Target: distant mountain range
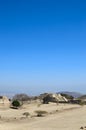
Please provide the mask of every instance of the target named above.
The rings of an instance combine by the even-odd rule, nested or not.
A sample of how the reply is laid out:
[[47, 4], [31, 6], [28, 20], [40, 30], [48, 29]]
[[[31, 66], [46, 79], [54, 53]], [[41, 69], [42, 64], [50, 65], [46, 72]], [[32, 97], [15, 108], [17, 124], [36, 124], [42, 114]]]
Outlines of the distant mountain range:
[[[61, 92], [57, 92], [57, 94], [62, 94], [60, 93], [66, 94], [70, 96], [73, 96], [75, 98], [79, 98], [79, 97], [83, 98], [86, 97], [86, 95], [80, 94], [82, 93], [75, 92], [63, 91], [59, 91]], [[2, 95], [9, 97], [7, 98], [11, 98], [17, 93], [10, 93], [6, 92], [8, 93], [2, 93], [4, 92], [1, 93], [0, 91], [0, 96], [4, 96]]]
[[84, 99], [86, 99], [86, 95], [83, 95], [78, 98], [83, 100]]
[[83, 96], [83, 94], [77, 92], [73, 92], [63, 91], [62, 92], [58, 92], [60, 95], [61, 93], [66, 94], [72, 96], [75, 98], [77, 98]]
[[5, 92], [7, 93], [0, 92], [0, 96], [7, 96], [8, 98], [12, 98], [15, 94], [16, 93], [11, 93]]

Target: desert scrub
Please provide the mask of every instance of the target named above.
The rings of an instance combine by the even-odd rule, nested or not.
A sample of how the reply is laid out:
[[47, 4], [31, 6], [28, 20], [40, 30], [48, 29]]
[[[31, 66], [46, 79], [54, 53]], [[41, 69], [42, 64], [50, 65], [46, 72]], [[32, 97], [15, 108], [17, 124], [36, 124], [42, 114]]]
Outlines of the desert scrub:
[[86, 103], [83, 101], [82, 101], [78, 104], [82, 106], [86, 105]]
[[57, 108], [56, 112], [60, 111], [58, 110]]
[[37, 117], [42, 117], [46, 115], [47, 114], [49, 113], [46, 111], [38, 110], [34, 112], [37, 114]]
[[30, 113], [28, 112], [24, 112], [23, 114], [27, 119], [28, 117], [29, 115], [30, 117]]
[[38, 104], [37, 107], [39, 107], [43, 104]]

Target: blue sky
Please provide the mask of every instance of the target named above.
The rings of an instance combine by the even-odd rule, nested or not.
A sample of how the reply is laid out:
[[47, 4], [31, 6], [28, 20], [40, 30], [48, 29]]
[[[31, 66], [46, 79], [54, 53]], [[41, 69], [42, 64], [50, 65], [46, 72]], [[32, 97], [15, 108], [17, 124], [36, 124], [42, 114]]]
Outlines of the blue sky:
[[49, 92], [66, 91], [64, 90], [72, 91], [76, 91], [86, 93], [86, 35], [86, 1], [84, 0], [45, 0], [0, 0], [0, 89], [1, 92], [17, 92], [19, 93], [24, 92], [30, 94], [38, 94], [44, 92]]

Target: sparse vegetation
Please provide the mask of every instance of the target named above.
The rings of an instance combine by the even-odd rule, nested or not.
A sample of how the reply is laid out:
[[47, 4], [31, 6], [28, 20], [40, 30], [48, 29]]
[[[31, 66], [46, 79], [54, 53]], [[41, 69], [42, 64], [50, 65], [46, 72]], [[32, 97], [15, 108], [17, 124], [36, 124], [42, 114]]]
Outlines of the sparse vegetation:
[[30, 113], [28, 112], [23, 113], [24, 117], [25, 115], [27, 119], [29, 115], [30, 117]]
[[42, 117], [46, 114], [48, 114], [48, 112], [46, 111], [38, 110], [34, 112], [37, 114], [37, 117]]
[[84, 106], [82, 105], [86, 105], [86, 102], [85, 101], [81, 101], [80, 99], [79, 105]]
[[37, 107], [40, 107], [41, 105], [42, 104], [38, 104]]
[[57, 113], [59, 110], [56, 110]]

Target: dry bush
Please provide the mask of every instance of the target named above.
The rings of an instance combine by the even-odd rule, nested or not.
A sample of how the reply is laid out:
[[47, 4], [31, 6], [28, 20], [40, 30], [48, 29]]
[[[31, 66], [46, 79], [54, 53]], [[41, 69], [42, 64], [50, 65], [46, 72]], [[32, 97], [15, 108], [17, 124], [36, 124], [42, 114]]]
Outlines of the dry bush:
[[37, 114], [37, 117], [42, 117], [47, 114], [49, 113], [46, 111], [38, 110], [34, 112]]
[[30, 114], [29, 112], [26, 112], [22, 114], [25, 116], [26, 116], [26, 118], [31, 115]]
[[13, 100], [18, 100], [23, 102], [26, 101], [31, 100], [31, 98], [26, 94], [16, 94], [13, 98]]
[[37, 107], [39, 107], [43, 104], [38, 104]]

